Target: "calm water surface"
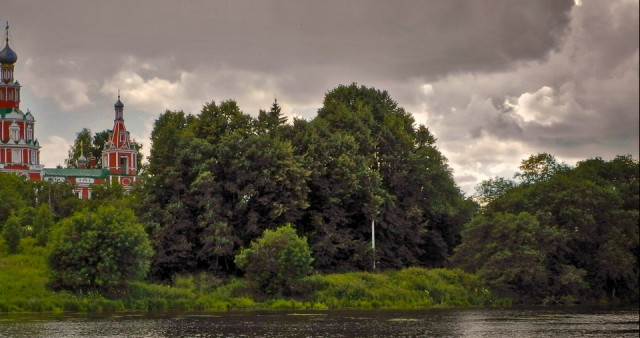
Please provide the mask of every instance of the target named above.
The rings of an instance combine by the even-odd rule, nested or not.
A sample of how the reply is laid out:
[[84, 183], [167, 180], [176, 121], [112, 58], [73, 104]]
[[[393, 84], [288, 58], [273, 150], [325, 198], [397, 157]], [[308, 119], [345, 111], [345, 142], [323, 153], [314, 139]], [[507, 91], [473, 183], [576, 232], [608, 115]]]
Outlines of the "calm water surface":
[[53, 315], [31, 314], [0, 315], [0, 337], [432, 337], [639, 337], [639, 316], [637, 310], [613, 310], [576, 308], [508, 309], [451, 309], [362, 311], [358, 310], [344, 311], [235, 312], [227, 313], [163, 313], [151, 314], [131, 313], [96, 316], [76, 314]]

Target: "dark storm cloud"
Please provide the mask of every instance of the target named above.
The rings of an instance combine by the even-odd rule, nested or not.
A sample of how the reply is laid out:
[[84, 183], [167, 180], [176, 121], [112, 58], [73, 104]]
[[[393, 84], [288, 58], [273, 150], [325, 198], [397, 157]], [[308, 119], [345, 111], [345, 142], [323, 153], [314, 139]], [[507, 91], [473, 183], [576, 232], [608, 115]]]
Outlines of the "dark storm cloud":
[[630, 153], [638, 157], [638, 2], [626, 0], [606, 1], [520, 1], [511, 0], [383, 1], [150, 1], [25, 1], [9, 0], [2, 3], [0, 19], [11, 21], [14, 48], [19, 56], [15, 74], [23, 86], [23, 105], [42, 108], [36, 115], [41, 126], [60, 122], [61, 116], [75, 122], [73, 130], [39, 128], [41, 142], [54, 135], [58, 144], [71, 141], [81, 119], [97, 122], [89, 127], [99, 131], [108, 123], [114, 98], [120, 88], [128, 114], [128, 126], [136, 138], [147, 141], [154, 118], [166, 108], [196, 113], [205, 102], [234, 98], [246, 113], [256, 114], [259, 108], [268, 108], [276, 96], [286, 115], [313, 118], [326, 92], [338, 85], [353, 82], [386, 90], [421, 123], [426, 124], [438, 139], [438, 146], [447, 156], [464, 191], [470, 192], [474, 184], [493, 175], [510, 176], [524, 157], [536, 152], [549, 152], [569, 162], [590, 157]]
[[34, 36], [23, 51], [48, 57], [50, 61], [72, 58], [78, 62], [92, 62], [96, 71], [105, 72], [125, 55], [133, 55], [142, 59], [164, 57], [174, 60], [173, 66], [189, 70], [203, 64], [213, 67], [223, 64], [232, 68], [277, 72], [298, 66], [323, 68], [329, 65], [337, 70], [352, 69], [356, 72], [372, 72], [391, 77], [421, 76], [431, 78], [452, 72], [502, 69], [515, 61], [538, 59], [557, 46], [566, 29], [572, 1], [527, 1], [499, 0], [486, 2], [474, 1], [191, 1], [122, 1], [95, 2], [85, 1], [8, 2], [8, 12], [14, 14], [15, 30]]

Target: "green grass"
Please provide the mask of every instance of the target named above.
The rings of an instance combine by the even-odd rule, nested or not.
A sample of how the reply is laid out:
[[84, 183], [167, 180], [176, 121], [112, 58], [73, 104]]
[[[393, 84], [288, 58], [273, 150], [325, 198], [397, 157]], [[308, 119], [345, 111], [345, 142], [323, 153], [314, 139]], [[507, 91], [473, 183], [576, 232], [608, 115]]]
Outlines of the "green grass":
[[389, 271], [377, 274], [365, 272], [354, 272], [350, 273], [310, 276], [307, 281], [318, 286], [309, 299], [315, 303], [324, 304], [329, 308], [396, 308], [409, 309], [435, 307], [473, 306], [488, 305], [494, 303], [489, 291], [477, 277], [459, 270], [437, 269], [427, 269], [414, 267], [400, 270]]
[[223, 280], [204, 273], [177, 277], [171, 286], [138, 281], [130, 283], [127, 290], [117, 296], [106, 297], [97, 292], [73, 293], [65, 291], [57, 292], [47, 288], [49, 270], [46, 259], [47, 249], [36, 245], [34, 238], [25, 238], [20, 242], [20, 253], [9, 255], [5, 243], [0, 238], [0, 312], [61, 312], [68, 311], [85, 312], [144, 311], [220, 311], [266, 309], [311, 309], [318, 310], [348, 308], [375, 309], [380, 308], [409, 309], [435, 307], [498, 305], [508, 305], [508, 300], [495, 300], [482, 282], [477, 276], [459, 270], [412, 268], [375, 273], [361, 272], [308, 276], [296, 285], [297, 297], [268, 299], [254, 296], [251, 283], [242, 279]]

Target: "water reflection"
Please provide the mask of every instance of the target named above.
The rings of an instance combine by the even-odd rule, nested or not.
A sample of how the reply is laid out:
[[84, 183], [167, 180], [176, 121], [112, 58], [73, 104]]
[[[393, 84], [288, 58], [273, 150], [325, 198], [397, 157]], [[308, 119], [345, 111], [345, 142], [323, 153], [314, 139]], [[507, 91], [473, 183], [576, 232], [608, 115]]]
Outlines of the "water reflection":
[[170, 313], [148, 314], [132, 313], [97, 316], [68, 314], [62, 315], [40, 315], [36, 314], [0, 315], [0, 337], [230, 337], [452, 337], [537, 337], [582, 336], [603, 337], [638, 337], [638, 310], [562, 309], [553, 308], [537, 309], [484, 309], [438, 309], [407, 311], [327, 311], [265, 312], [199, 313]]

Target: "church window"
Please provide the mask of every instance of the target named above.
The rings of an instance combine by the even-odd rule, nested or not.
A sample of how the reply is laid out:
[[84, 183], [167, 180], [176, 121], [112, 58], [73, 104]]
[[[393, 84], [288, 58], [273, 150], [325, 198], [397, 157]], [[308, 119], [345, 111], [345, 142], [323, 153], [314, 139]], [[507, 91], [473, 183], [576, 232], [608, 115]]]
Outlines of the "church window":
[[12, 162], [15, 163], [21, 163], [22, 161], [22, 151], [19, 149], [13, 149], [12, 152]]
[[27, 131], [27, 140], [32, 140], [33, 138], [33, 131], [31, 126], [28, 126]]
[[12, 141], [16, 141], [20, 140], [20, 129], [18, 125], [14, 121], [10, 127], [10, 138]]

